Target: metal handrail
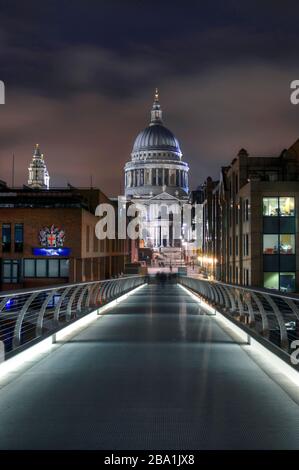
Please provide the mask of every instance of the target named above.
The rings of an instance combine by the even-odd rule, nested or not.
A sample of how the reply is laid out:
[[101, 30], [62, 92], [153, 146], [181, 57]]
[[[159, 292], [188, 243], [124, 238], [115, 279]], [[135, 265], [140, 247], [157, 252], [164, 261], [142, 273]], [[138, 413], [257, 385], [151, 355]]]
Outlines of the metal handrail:
[[178, 282], [201, 296], [208, 303], [218, 308], [227, 315], [231, 316], [234, 320], [245, 324], [261, 336], [267, 339], [287, 353], [291, 353], [291, 342], [299, 338], [299, 296], [285, 295], [267, 290], [238, 285], [229, 284], [221, 282], [185, 276], [180, 276]]
[[45, 288], [28, 289], [4, 293], [0, 293], [0, 348], [5, 351], [5, 358], [24, 348], [34, 341], [38, 341], [58, 331], [69, 323], [74, 321], [110, 302], [114, 299], [123, 295], [146, 282], [146, 276], [134, 275], [100, 281], [82, 282], [83, 283], [50, 286]]

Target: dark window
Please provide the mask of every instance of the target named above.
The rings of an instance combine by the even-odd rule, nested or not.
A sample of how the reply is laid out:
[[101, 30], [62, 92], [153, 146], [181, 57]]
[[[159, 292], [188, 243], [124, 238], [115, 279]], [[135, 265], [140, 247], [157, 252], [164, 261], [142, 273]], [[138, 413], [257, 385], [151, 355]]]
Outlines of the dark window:
[[15, 224], [14, 232], [14, 236], [15, 252], [23, 252], [23, 224], [19, 223]]
[[263, 220], [263, 231], [265, 234], [278, 233], [279, 231], [279, 217], [272, 216], [274, 217], [264, 217]]
[[48, 277], [47, 274], [47, 259], [36, 259], [36, 277]]
[[52, 277], [55, 278], [59, 277], [59, 259], [50, 259], [52, 260], [48, 260], [48, 277]]
[[279, 271], [284, 271], [282, 272], [291, 271], [295, 271], [296, 267], [296, 260], [295, 255], [287, 255], [285, 256], [281, 256], [280, 259]]
[[2, 227], [2, 251], [6, 253], [11, 251], [11, 224], [3, 224]]
[[24, 259], [24, 277], [27, 278], [43, 277], [48, 278], [63, 278], [63, 277], [67, 278], [69, 275], [69, 259]]
[[180, 185], [180, 171], [178, 170], [176, 170], [176, 186], [179, 187]]
[[4, 283], [15, 283], [19, 282], [19, 260], [9, 260], [5, 259], [7, 260], [3, 260], [2, 269], [2, 278]]
[[[285, 216], [279, 218], [280, 230], [281, 233], [295, 233], [295, 217], [285, 217]], [[269, 219], [270, 219], [271, 222], [271, 218], [264, 218], [264, 220]]]
[[267, 272], [275, 271], [279, 271], [279, 256], [277, 255], [264, 255], [263, 257], [263, 261], [264, 271]]
[[238, 234], [235, 239], [236, 246], [235, 247], [235, 251], [237, 257], [238, 255], [238, 247], [239, 249], [238, 244]]

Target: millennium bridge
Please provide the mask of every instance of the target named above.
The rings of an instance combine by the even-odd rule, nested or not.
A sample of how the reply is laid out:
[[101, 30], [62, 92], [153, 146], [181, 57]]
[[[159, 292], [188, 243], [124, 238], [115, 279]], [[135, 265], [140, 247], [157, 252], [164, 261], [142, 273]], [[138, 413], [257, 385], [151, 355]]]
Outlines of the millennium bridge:
[[173, 276], [161, 281], [145, 276], [129, 276], [110, 280], [0, 293], [0, 449], [275, 449], [299, 449], [299, 444], [299, 329], [299, 297], [237, 286], [186, 276]]

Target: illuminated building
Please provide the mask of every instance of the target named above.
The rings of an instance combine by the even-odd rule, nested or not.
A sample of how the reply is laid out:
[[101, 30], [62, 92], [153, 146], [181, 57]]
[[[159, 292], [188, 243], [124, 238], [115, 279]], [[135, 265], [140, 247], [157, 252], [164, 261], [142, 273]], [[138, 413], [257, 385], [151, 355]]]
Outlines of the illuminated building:
[[31, 163], [28, 169], [29, 173], [28, 186], [34, 189], [49, 189], [49, 185], [50, 179], [48, 171], [45, 163], [43, 154], [41, 154], [38, 143], [35, 148]]
[[[178, 141], [171, 131], [164, 126], [162, 119], [162, 113], [158, 93], [156, 89], [149, 126], [139, 133], [135, 140], [131, 155], [131, 159], [125, 166], [125, 197], [135, 203], [141, 203], [147, 207], [147, 214], [143, 221], [144, 232], [142, 246], [152, 248], [157, 251], [170, 254], [180, 260], [181, 239], [172, 233], [171, 211], [167, 211], [172, 204], [176, 204], [181, 208], [183, 204], [188, 202], [189, 189], [188, 176], [189, 168], [187, 163], [183, 161], [183, 155]], [[160, 209], [162, 204], [166, 211]]]
[[230, 283], [275, 289], [285, 292], [299, 291], [299, 265], [296, 257], [299, 252], [298, 222], [299, 212], [299, 140], [277, 157], [262, 157], [250, 156], [243, 148], [227, 167], [223, 167], [219, 181], [213, 182], [210, 178], [206, 182], [206, 193], [204, 205], [204, 245], [203, 256], [213, 260], [212, 265], [213, 274], [217, 279]]

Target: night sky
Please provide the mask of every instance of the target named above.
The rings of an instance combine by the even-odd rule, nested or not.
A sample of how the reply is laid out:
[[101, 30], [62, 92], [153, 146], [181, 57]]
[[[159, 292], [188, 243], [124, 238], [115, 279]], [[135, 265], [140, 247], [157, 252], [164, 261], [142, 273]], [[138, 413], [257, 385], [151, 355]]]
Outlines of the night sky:
[[0, 106], [0, 178], [11, 184], [11, 154], [15, 154], [17, 185], [26, 184], [34, 144], [39, 143], [47, 164], [53, 186], [65, 186], [67, 182], [79, 186], [89, 186], [91, 174], [94, 184], [110, 195], [116, 195], [123, 186], [123, 166], [129, 158], [134, 138], [141, 129], [147, 126], [155, 87], [159, 87], [165, 125], [171, 129], [179, 140], [184, 156], [191, 169], [191, 183], [194, 188], [208, 176], [218, 177], [221, 166], [229, 163], [242, 146], [253, 155], [276, 154], [299, 138], [299, 107], [290, 103], [290, 81], [299, 78], [299, 1], [183, 1], [45, 0], [0, 1], [0, 78], [6, 84], [6, 104]]

